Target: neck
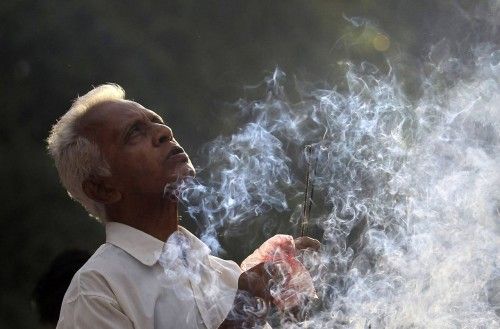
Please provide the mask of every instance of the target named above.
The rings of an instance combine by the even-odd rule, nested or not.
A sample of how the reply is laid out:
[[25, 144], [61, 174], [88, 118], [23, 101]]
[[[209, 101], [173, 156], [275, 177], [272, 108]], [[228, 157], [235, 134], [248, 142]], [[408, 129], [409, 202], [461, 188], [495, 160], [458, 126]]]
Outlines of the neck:
[[148, 198], [144, 200], [121, 201], [115, 205], [106, 206], [106, 212], [109, 220], [122, 223], [128, 225], [144, 232], [162, 241], [166, 241], [170, 235], [178, 229], [178, 205], [177, 201], [163, 198], [158, 199], [154, 198]]

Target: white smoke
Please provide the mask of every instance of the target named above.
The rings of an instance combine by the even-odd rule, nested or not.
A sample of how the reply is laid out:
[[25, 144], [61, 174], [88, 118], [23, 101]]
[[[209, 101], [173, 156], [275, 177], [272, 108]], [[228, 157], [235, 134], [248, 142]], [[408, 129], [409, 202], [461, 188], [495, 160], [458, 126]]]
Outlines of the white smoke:
[[[320, 301], [310, 307], [310, 315], [305, 323], [281, 322], [282, 327], [307, 326], [314, 328], [499, 328], [500, 310], [500, 51], [490, 44], [477, 45], [471, 62], [448, 56], [433, 59], [442, 45], [434, 47], [422, 78], [421, 95], [416, 99], [406, 95], [396, 71], [384, 73], [368, 63], [358, 65], [346, 64], [346, 89], [302, 90], [303, 100], [295, 105], [287, 101], [282, 88], [284, 73], [278, 70], [267, 80], [268, 96], [262, 101], [240, 102], [241, 109], [251, 120], [232, 136], [219, 138], [206, 146], [207, 163], [202, 172], [203, 179], [182, 182], [179, 192], [189, 214], [201, 224], [202, 238], [216, 253], [221, 250], [218, 235], [237, 236], [246, 230], [256, 229], [268, 236], [278, 233], [297, 233], [305, 166], [303, 146], [313, 144], [315, 163], [315, 202], [312, 223], [322, 234], [323, 248], [319, 254], [304, 258], [304, 262], [311, 270]], [[277, 212], [290, 219], [283, 224]]]

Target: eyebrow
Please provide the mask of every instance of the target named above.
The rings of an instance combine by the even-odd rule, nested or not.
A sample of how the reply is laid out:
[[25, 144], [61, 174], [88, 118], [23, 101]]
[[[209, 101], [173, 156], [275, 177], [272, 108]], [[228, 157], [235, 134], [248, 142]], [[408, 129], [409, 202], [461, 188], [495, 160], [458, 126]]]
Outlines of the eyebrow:
[[165, 123], [161, 116], [160, 116], [157, 114], [152, 114], [151, 122], [152, 121], [155, 119], [163, 124]]

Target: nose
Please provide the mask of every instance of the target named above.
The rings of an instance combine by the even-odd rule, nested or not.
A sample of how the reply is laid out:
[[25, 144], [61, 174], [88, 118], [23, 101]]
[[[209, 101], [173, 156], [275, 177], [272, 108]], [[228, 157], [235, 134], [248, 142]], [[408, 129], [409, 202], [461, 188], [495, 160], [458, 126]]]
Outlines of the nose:
[[173, 133], [170, 127], [160, 124], [156, 124], [157, 127], [156, 127], [153, 138], [153, 145], [155, 146], [159, 146], [166, 142], [172, 141], [173, 137]]

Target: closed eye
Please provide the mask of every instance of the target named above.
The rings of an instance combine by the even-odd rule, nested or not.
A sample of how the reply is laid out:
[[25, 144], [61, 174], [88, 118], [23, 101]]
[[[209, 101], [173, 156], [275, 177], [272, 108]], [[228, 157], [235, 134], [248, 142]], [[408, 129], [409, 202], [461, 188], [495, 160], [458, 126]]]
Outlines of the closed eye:
[[125, 136], [125, 142], [127, 142], [135, 135], [142, 132], [142, 130], [143, 124], [140, 122], [136, 122], [130, 126]]

